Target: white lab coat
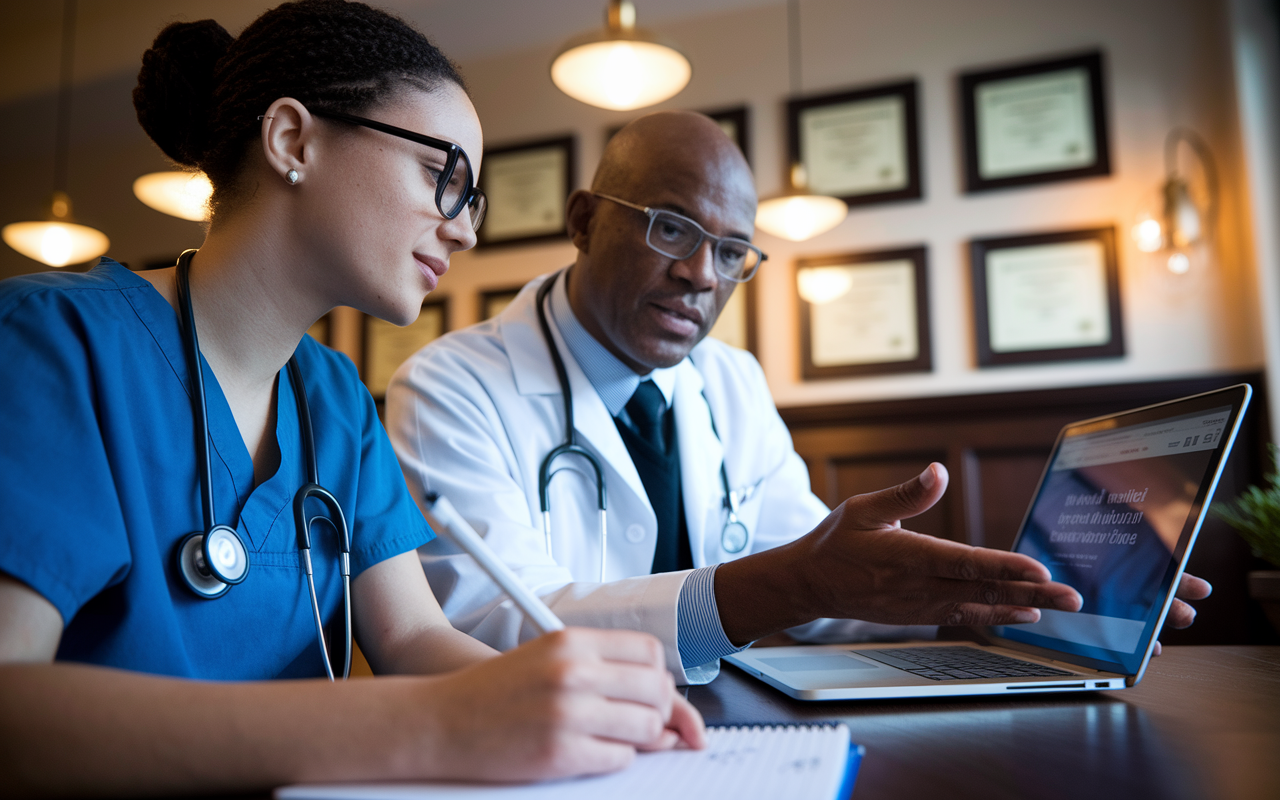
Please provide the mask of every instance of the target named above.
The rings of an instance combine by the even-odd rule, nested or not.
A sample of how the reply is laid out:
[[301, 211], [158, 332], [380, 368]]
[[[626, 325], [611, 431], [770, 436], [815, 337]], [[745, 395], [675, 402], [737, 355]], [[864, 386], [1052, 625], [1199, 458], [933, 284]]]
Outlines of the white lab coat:
[[[387, 392], [387, 427], [413, 496], [421, 505], [426, 490], [445, 495], [494, 550], [568, 625], [643, 630], [663, 640], [669, 668], [680, 684], [705, 682], [715, 676], [719, 664], [685, 670], [676, 642], [676, 604], [688, 571], [650, 575], [658, 525], [640, 478], [610, 414], [552, 325], [573, 393], [578, 443], [600, 458], [607, 487], [607, 553], [605, 583], [599, 582], [600, 546], [593, 471], [580, 457], [561, 456], [550, 491], [553, 559], [546, 554], [538, 490], [539, 467], [547, 453], [564, 441], [563, 400], [551, 359], [537, 321], [534, 296], [545, 275], [529, 283], [497, 318], [442, 337], [418, 352], [397, 370]], [[727, 561], [789, 542], [812, 529], [829, 511], [810, 490], [808, 474], [774, 405], [759, 365], [751, 355], [707, 337], [677, 368], [673, 397], [687, 526], [695, 568]], [[454, 626], [503, 651], [537, 634], [473, 561], [441, 537], [419, 550], [432, 589]], [[750, 534], [748, 546], [735, 556], [722, 548], [720, 535], [725, 517], [720, 471], [723, 457], [732, 489], [747, 496], [738, 511]], [[868, 633], [930, 633], [932, 629], [904, 629], [843, 621], [819, 621], [791, 631], [809, 639], [866, 638]]]

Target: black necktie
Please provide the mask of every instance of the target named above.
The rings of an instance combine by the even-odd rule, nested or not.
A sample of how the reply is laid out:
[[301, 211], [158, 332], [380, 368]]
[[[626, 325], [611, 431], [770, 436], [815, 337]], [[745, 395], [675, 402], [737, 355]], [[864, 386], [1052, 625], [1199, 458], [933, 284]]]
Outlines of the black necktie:
[[679, 454], [674, 433], [674, 419], [661, 391], [651, 379], [641, 382], [625, 408], [629, 424], [616, 417], [615, 422], [641, 479], [658, 523], [658, 533], [651, 572], [658, 573], [692, 568], [690, 544], [683, 511]]
[[666, 453], [664, 430], [666, 403], [664, 396], [653, 380], [646, 380], [641, 382], [626, 406], [626, 410], [631, 420], [634, 430], [659, 453]]

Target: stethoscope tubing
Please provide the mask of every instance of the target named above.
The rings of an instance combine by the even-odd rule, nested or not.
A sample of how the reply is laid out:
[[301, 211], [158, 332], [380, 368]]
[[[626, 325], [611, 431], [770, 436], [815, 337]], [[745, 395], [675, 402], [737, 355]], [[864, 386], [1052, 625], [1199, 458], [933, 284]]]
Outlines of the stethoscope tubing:
[[[552, 469], [555, 459], [563, 455], [578, 455], [592, 466], [596, 478], [600, 549], [600, 583], [605, 582], [607, 554], [607, 520], [606, 487], [603, 468], [594, 454], [577, 444], [574, 422], [572, 390], [561, 354], [552, 334], [545, 307], [555, 281], [566, 273], [562, 271], [545, 280], [535, 294], [535, 307], [540, 329], [552, 359], [563, 400], [565, 420], [565, 442], [550, 451], [539, 466], [539, 498], [547, 556], [553, 558], [550, 507], [550, 483], [555, 473]], [[721, 545], [726, 552], [737, 553], [745, 549], [749, 536], [746, 526], [738, 518], [738, 498], [731, 490], [725, 462], [722, 458], [719, 471], [724, 495], [723, 507], [726, 511], [726, 519], [721, 531]], [[704, 394], [713, 435], [719, 438], [710, 404]], [[735, 526], [743, 531], [741, 537], [735, 536], [730, 547], [728, 531]]]
[[[317, 521], [325, 521], [335, 532], [339, 541], [339, 560], [343, 586], [345, 645], [343, 679], [349, 678], [353, 647], [350, 581], [350, 533], [342, 508], [335, 496], [320, 486], [312, 423], [303, 378], [295, 356], [291, 356], [287, 364], [298, 413], [303, 457], [308, 480], [294, 495], [293, 508], [299, 551], [305, 574], [321, 655], [329, 681], [335, 679], [323, 628], [323, 623], [315, 587], [311, 556], [310, 528]], [[240, 583], [247, 577], [249, 559], [247, 549], [233, 527], [216, 525], [212, 491], [212, 474], [209, 450], [209, 427], [202, 362], [190, 294], [189, 273], [191, 259], [197, 251], [188, 249], [179, 258], [176, 277], [186, 356], [192, 376], [192, 401], [196, 430], [197, 467], [200, 486], [204, 526], [205, 564], [226, 584]], [[210, 534], [214, 529], [227, 531], [235, 540], [245, 559], [245, 568], [236, 580], [228, 580], [215, 570], [207, 551]], [[304, 504], [308, 498], [318, 500], [329, 514], [306, 517]], [[226, 589], [215, 593], [200, 591], [186, 574], [181, 572], [194, 592], [205, 599], [214, 599], [225, 595]], [[185, 538], [179, 552], [180, 572], [186, 541], [194, 535]]]

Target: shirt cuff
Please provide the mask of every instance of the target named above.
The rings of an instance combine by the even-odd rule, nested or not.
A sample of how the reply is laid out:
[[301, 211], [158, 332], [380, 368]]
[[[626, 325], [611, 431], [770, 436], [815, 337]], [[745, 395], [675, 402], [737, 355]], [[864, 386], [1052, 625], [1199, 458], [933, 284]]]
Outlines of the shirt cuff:
[[737, 647], [730, 642], [723, 630], [714, 591], [714, 574], [719, 564], [693, 570], [682, 585], [677, 604], [677, 645], [683, 667], [687, 669], [712, 663], [723, 657], [740, 651], [749, 646]]

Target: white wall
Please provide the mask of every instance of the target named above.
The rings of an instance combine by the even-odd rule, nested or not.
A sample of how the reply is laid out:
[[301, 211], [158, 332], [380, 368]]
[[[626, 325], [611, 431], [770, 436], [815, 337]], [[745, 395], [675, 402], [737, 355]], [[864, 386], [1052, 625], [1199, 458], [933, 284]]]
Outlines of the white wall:
[[[966, 393], [1140, 380], [1254, 369], [1264, 364], [1259, 310], [1226, 0], [802, 0], [803, 92], [815, 93], [915, 76], [921, 83], [924, 200], [861, 209], [832, 231], [799, 246], [761, 234], [757, 240], [771, 256], [758, 280], [760, 357], [780, 405], [906, 396]], [[1207, 137], [1218, 159], [1224, 187], [1218, 268], [1211, 274], [1180, 282], [1155, 271], [1122, 233], [1120, 260], [1128, 355], [1122, 359], [1050, 366], [977, 370], [974, 363], [966, 241], [981, 236], [1125, 223], [1161, 181], [1163, 136], [1175, 125], [1187, 125]], [[1113, 176], [967, 197], [961, 193], [956, 76], [961, 70], [1093, 48], [1107, 53]], [[934, 366], [931, 374], [815, 382], [799, 381], [793, 258], [922, 242], [929, 245]], [[132, 119], [130, 74], [118, 74], [77, 88], [70, 186], [80, 216], [110, 232], [115, 256], [137, 264], [200, 243], [201, 228], [141, 207], [128, 188], [133, 177], [166, 164]], [[762, 195], [782, 188], [787, 69], [785, 4], [779, 2], [690, 19], [662, 30], [692, 57], [695, 78], [686, 90], [663, 107], [704, 109], [746, 104], [751, 108], [751, 156]], [[548, 66], [556, 46], [540, 44], [528, 50], [462, 63], [491, 145], [568, 132], [579, 136], [579, 183], [586, 186], [603, 147], [605, 130], [636, 115], [587, 107], [561, 94], [549, 81]], [[0, 105], [0, 222], [32, 218], [51, 185], [53, 97], [45, 94]], [[459, 254], [443, 284], [455, 326], [476, 320], [479, 289], [516, 283], [571, 262], [574, 250], [566, 242]], [[0, 247], [0, 276], [31, 270], [38, 265]], [[354, 327], [343, 321], [344, 341], [355, 353]]]
[[[921, 201], [858, 209], [833, 232], [797, 245], [760, 233], [758, 241], [770, 255], [759, 280], [760, 357], [780, 405], [1129, 381], [1257, 368], [1263, 360], [1254, 272], [1242, 223], [1243, 188], [1226, 9], [1204, 0], [898, 0], [803, 0], [802, 9], [803, 92], [814, 93], [914, 76], [921, 82], [925, 199]], [[966, 242], [976, 236], [1127, 223], [1162, 178], [1163, 136], [1175, 125], [1187, 125], [1208, 138], [1225, 177], [1219, 263], [1215, 273], [1180, 282], [1157, 272], [1122, 232], [1120, 260], [1128, 355], [1123, 359], [1050, 366], [977, 370], [974, 362]], [[962, 195], [955, 82], [958, 72], [973, 67], [1096, 48], [1107, 54], [1114, 175], [1102, 178], [970, 196]], [[929, 244], [935, 369], [931, 374], [810, 382], [799, 381], [793, 257], [919, 243]], [[788, 93], [785, 4], [700, 18], [666, 31], [694, 61], [694, 80], [684, 92], [661, 107], [706, 109], [746, 103], [752, 110], [752, 159], [762, 195], [781, 190], [785, 156], [785, 100]], [[538, 49], [463, 65], [490, 144], [574, 131], [580, 137], [579, 183], [586, 186], [603, 147], [605, 130], [635, 115], [589, 108], [558, 93], [546, 75], [553, 48]], [[445, 286], [466, 301], [455, 305], [454, 321], [474, 319], [469, 294], [480, 287], [504, 285], [571, 262], [574, 250], [566, 244], [459, 254]]]

